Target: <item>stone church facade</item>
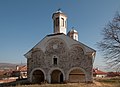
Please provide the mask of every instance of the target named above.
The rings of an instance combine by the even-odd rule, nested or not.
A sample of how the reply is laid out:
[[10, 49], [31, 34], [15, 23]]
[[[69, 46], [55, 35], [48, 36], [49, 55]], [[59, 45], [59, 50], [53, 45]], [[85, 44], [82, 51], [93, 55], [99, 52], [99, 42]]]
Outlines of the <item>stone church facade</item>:
[[63, 12], [59, 11], [53, 13], [52, 20], [53, 18], [54, 32], [55, 33], [46, 36], [37, 44], [29, 51], [25, 54], [25, 56], [27, 59], [28, 80], [33, 83], [40, 83], [46, 81], [49, 83], [54, 83], [73, 82], [91, 82], [93, 81], [92, 77], [93, 77], [92, 71], [93, 67], [93, 64], [95, 56], [96, 51], [93, 49], [78, 41], [78, 33], [77, 31], [73, 29], [68, 32], [68, 34], [66, 34], [67, 26], [67, 17]]

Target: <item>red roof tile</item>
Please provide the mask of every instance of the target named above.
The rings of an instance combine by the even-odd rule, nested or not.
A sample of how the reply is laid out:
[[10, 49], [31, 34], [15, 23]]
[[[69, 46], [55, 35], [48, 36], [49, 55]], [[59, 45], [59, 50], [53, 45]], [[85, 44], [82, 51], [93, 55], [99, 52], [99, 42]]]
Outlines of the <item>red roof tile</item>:
[[101, 75], [108, 74], [105, 72], [97, 69], [93, 69], [93, 74]]
[[24, 66], [19, 67], [19, 71], [27, 71], [27, 66], [26, 65]]

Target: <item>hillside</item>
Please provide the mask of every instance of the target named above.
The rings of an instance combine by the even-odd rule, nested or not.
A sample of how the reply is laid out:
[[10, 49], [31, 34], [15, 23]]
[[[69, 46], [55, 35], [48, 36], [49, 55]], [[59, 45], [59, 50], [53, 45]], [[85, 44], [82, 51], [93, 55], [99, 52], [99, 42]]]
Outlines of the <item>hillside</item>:
[[7, 63], [0, 63], [0, 69], [15, 69], [16, 65], [26, 65], [26, 63], [20, 64]]

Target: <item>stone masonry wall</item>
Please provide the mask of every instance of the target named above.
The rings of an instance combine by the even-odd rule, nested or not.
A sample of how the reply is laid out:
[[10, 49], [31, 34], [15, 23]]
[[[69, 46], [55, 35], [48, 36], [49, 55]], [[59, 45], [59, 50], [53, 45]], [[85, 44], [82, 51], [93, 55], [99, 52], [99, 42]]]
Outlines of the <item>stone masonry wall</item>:
[[[61, 39], [57, 38], [53, 38], [48, 41], [47, 40], [46, 51], [44, 52], [39, 48], [41, 47], [32, 49], [32, 54], [30, 59], [29, 57], [27, 61], [28, 67], [28, 78], [30, 78], [30, 74], [33, 69], [35, 68], [39, 68], [39, 67], [43, 69], [45, 72], [47, 76], [48, 74], [48, 72], [51, 68], [58, 67], [64, 71], [65, 75], [67, 75], [67, 73], [70, 69], [74, 67], [78, 67], [82, 68], [85, 72], [86, 76], [86, 80], [90, 81], [93, 79], [91, 78], [92, 72], [92, 60], [91, 56], [85, 54], [85, 53], [82, 47], [78, 44], [74, 44], [70, 47], [67, 47], [66, 43]], [[58, 64], [56, 65], [53, 64], [53, 58], [54, 56], [57, 57], [58, 60]], [[67, 81], [67, 77], [65, 77], [66, 79]]]

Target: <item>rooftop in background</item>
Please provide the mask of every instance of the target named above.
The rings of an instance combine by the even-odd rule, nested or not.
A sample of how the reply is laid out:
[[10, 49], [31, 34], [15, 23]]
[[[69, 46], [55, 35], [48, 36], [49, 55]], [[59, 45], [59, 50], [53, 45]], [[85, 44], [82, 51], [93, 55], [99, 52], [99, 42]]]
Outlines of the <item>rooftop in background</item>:
[[107, 74], [107, 72], [102, 71], [98, 69], [93, 69], [93, 74], [102, 75]]

